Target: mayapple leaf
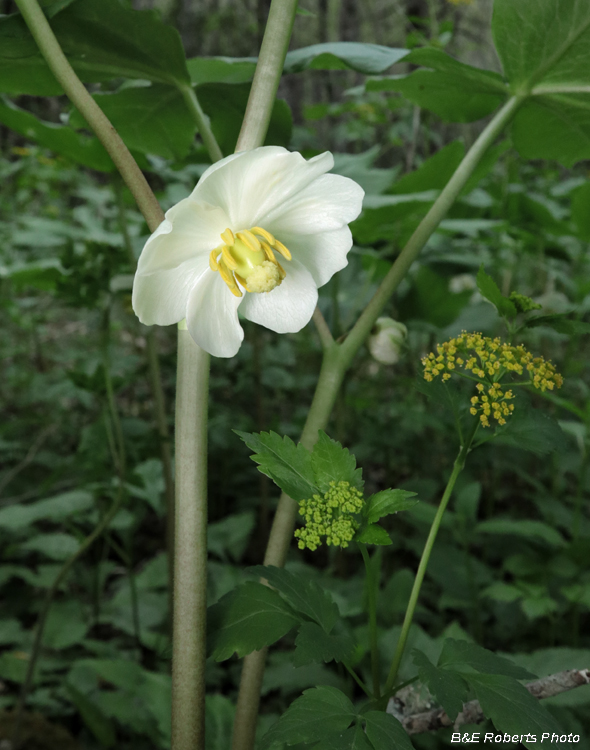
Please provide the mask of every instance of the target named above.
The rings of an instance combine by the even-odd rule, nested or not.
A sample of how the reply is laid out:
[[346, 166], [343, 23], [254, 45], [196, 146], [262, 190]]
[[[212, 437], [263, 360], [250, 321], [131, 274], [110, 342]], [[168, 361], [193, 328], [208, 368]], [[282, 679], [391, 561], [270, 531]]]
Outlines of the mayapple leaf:
[[[525, 747], [535, 750], [537, 739], [546, 733], [563, 736], [563, 730], [546, 708], [522, 685], [513, 678], [504, 675], [464, 673], [463, 677], [474, 691], [485, 715], [493, 721], [496, 730], [513, 735], [533, 735], [535, 742], [523, 741]], [[550, 745], [561, 750], [566, 750], [568, 743], [559, 742]]]
[[490, 674], [500, 674], [520, 680], [527, 679], [534, 679], [538, 676], [506, 659], [499, 656], [477, 644], [466, 641], [449, 638], [445, 640], [441, 654], [438, 661], [438, 667], [443, 667], [463, 671], [462, 667], [472, 668], [481, 673]]
[[370, 711], [361, 716], [365, 722], [365, 728], [366, 734], [372, 745], [375, 750], [414, 750], [413, 746], [408, 735], [400, 722], [393, 716], [384, 712], [376, 711]]
[[385, 546], [392, 544], [391, 538], [384, 528], [376, 524], [372, 524], [365, 527], [360, 530], [357, 536], [355, 536], [355, 541], [366, 544], [371, 544]]
[[455, 672], [441, 669], [432, 664], [426, 655], [418, 649], [412, 649], [412, 659], [417, 667], [421, 681], [426, 684], [436, 699], [444, 709], [452, 721], [456, 720], [457, 715], [462, 709], [464, 704], [469, 698], [469, 689], [467, 684], [461, 676]]
[[480, 268], [476, 278], [478, 288], [483, 297], [493, 304], [496, 308], [501, 316], [511, 319], [515, 318], [517, 314], [517, 310], [515, 304], [501, 293], [495, 281], [486, 273], [483, 264]]
[[254, 566], [248, 569], [248, 573], [265, 578], [269, 584], [279, 591], [293, 609], [309, 617], [321, 626], [329, 634], [339, 617], [339, 610], [329, 593], [314, 581], [294, 574], [284, 569], [273, 566]]
[[408, 54], [408, 50], [367, 43], [351, 42], [329, 42], [309, 46], [288, 52], [284, 64], [284, 73], [296, 73], [310, 68], [322, 70], [335, 69], [351, 69], [364, 74], [373, 75], [383, 73]]
[[381, 518], [413, 507], [419, 501], [415, 499], [416, 493], [399, 489], [387, 489], [373, 495], [368, 499], [364, 510], [364, 514], [368, 523], [373, 524]]
[[296, 444], [287, 436], [282, 438], [274, 432], [262, 432], [258, 434], [235, 431], [239, 436], [254, 453], [251, 457], [259, 466], [259, 471], [271, 478], [288, 496], [297, 501], [310, 498], [315, 494], [319, 494], [320, 490], [316, 484], [311, 461], [311, 454], [300, 444]]
[[320, 430], [318, 440], [314, 446], [311, 455], [311, 463], [316, 484], [322, 493], [328, 491], [331, 482], [345, 481], [362, 491], [363, 485], [361, 468], [356, 469], [356, 458], [338, 442], [329, 438], [327, 434]]
[[336, 688], [323, 686], [309, 689], [303, 692], [302, 696], [295, 700], [279, 719], [263, 737], [261, 745], [262, 750], [270, 750], [274, 746], [283, 744], [291, 745], [301, 742], [310, 742], [317, 743], [335, 733], [344, 732], [354, 720], [357, 715], [353, 705], [346, 695]]
[[352, 637], [346, 634], [327, 634], [317, 623], [303, 622], [300, 627], [295, 641], [296, 649], [293, 655], [293, 663], [296, 668], [312, 663], [327, 663], [334, 660], [340, 662], [344, 662], [350, 659], [355, 649], [355, 643]]
[[240, 657], [272, 644], [281, 638], [299, 622], [294, 612], [279, 594], [272, 589], [257, 582], [248, 582], [241, 584], [208, 609], [208, 650], [216, 661], [222, 661], [229, 658], [236, 652]]

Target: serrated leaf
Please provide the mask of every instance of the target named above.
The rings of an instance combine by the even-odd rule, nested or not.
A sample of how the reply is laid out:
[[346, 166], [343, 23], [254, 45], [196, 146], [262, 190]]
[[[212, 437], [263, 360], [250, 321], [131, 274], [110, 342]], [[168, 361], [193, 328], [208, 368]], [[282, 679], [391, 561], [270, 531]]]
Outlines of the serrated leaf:
[[534, 327], [545, 326], [564, 334], [569, 335], [585, 334], [590, 333], [590, 324], [579, 320], [574, 320], [567, 317], [572, 313], [557, 314], [537, 316], [529, 318], [525, 323], [526, 327]]
[[566, 438], [557, 421], [545, 413], [535, 409], [524, 407], [516, 411], [510, 418], [505, 426], [498, 428], [494, 439], [494, 443], [506, 445], [530, 451], [541, 455], [562, 449], [566, 443]]
[[301, 697], [295, 700], [266, 734], [263, 738], [261, 744], [262, 750], [269, 750], [276, 744], [284, 743], [290, 746], [299, 742], [318, 742], [334, 733], [343, 733], [357, 716], [352, 703], [340, 690], [330, 687], [316, 687], [305, 691]]
[[512, 535], [536, 541], [540, 540], [554, 547], [562, 547], [566, 546], [566, 541], [558, 530], [541, 521], [524, 519], [519, 519], [497, 518], [480, 522], [475, 528], [476, 532], [488, 534]]
[[363, 487], [362, 470], [356, 468], [356, 458], [338, 442], [332, 439], [324, 432], [320, 430], [318, 440], [314, 446], [311, 455], [311, 464], [316, 484], [322, 493], [328, 492], [331, 481], [346, 481], [361, 491]]
[[478, 288], [483, 297], [492, 303], [496, 308], [501, 316], [512, 318], [516, 317], [517, 311], [514, 303], [503, 295], [495, 282], [485, 271], [483, 264], [480, 268], [476, 278]]
[[459, 674], [441, 669], [432, 664], [423, 652], [417, 649], [412, 649], [412, 658], [417, 667], [421, 681], [426, 684], [431, 692], [446, 712], [451, 720], [455, 720], [463, 705], [469, 698], [469, 692], [468, 685]]
[[240, 585], [223, 597], [208, 610], [208, 650], [218, 662], [229, 658], [236, 652], [240, 657], [274, 643], [299, 622], [294, 613], [277, 592], [257, 582], [248, 582]]
[[383, 712], [371, 711], [363, 714], [363, 718], [366, 723], [365, 728], [367, 736], [373, 746], [374, 750], [413, 750], [413, 746], [406, 732], [400, 722], [393, 716]]
[[360, 724], [356, 724], [343, 732], [324, 738], [321, 743], [321, 750], [374, 750]]
[[414, 499], [416, 493], [399, 489], [387, 489], [373, 495], [368, 499], [364, 510], [364, 514], [368, 523], [373, 524], [381, 518], [395, 513], [409, 509], [418, 503], [418, 499]]
[[[537, 699], [532, 696], [527, 689], [514, 679], [503, 675], [465, 674], [463, 676], [473, 689], [485, 715], [493, 721], [495, 727], [498, 731], [511, 734], [531, 734], [540, 738], [543, 733], [563, 735], [563, 731], [554, 718]], [[567, 743], [557, 743], [553, 746], [562, 750], [566, 750]], [[536, 749], [537, 744], [526, 742], [522, 743], [528, 748]]]
[[359, 532], [358, 536], [355, 537], [355, 541], [366, 544], [370, 544], [386, 546], [392, 544], [391, 539], [389, 535], [384, 528], [376, 524], [367, 526]]
[[499, 656], [477, 644], [462, 640], [450, 639], [445, 640], [437, 666], [460, 670], [462, 666], [468, 666], [479, 672], [489, 674], [500, 674], [520, 680], [527, 679], [534, 679], [538, 676], [517, 665], [507, 659]]
[[296, 668], [312, 663], [320, 663], [334, 661], [343, 662], [350, 659], [355, 649], [355, 642], [351, 637], [345, 634], [341, 635], [329, 635], [317, 623], [303, 622], [300, 627], [295, 643], [296, 649], [293, 655], [293, 663]]
[[329, 593], [315, 582], [293, 574], [281, 568], [273, 566], [254, 566], [249, 568], [248, 572], [266, 579], [275, 588], [284, 596], [287, 601], [295, 610], [304, 614], [322, 626], [325, 632], [329, 634], [339, 617], [339, 610]]
[[311, 454], [300, 444], [296, 444], [287, 436], [282, 438], [274, 432], [250, 433], [236, 431], [236, 433], [254, 453], [251, 457], [259, 466], [259, 471], [271, 478], [288, 496], [297, 501], [310, 498], [315, 494], [320, 494], [320, 490], [316, 484], [311, 462]]

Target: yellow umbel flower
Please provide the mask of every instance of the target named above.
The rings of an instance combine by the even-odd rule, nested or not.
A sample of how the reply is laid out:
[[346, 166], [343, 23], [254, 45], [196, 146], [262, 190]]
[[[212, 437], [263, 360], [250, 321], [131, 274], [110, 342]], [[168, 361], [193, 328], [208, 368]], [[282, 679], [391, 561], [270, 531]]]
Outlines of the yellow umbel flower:
[[329, 490], [322, 496], [316, 493], [312, 498], [299, 501], [299, 511], [305, 520], [305, 527], [295, 531], [295, 537], [299, 539], [298, 545], [299, 549], [307, 548], [313, 551], [322, 543], [322, 537], [325, 537], [327, 546], [338, 546], [345, 548], [352, 539], [360, 524], [352, 517], [363, 509], [364, 499], [362, 493], [346, 481], [331, 481]]
[[[542, 357], [535, 357], [522, 345], [514, 346], [502, 342], [500, 338], [483, 337], [481, 333], [470, 333], [462, 332], [460, 336], [438, 345], [436, 354], [432, 353], [423, 358], [424, 378], [430, 382], [440, 375], [443, 381], [449, 380], [454, 373], [475, 381], [477, 392], [471, 399], [470, 411], [475, 417], [478, 413], [481, 424], [485, 427], [490, 427], [490, 416], [502, 426], [514, 410], [514, 405], [509, 403], [514, 397], [512, 390], [505, 390], [506, 386], [531, 385], [542, 391], [561, 387], [564, 378], [555, 370], [553, 365]], [[516, 383], [501, 380], [511, 373], [528, 377], [528, 380]]]

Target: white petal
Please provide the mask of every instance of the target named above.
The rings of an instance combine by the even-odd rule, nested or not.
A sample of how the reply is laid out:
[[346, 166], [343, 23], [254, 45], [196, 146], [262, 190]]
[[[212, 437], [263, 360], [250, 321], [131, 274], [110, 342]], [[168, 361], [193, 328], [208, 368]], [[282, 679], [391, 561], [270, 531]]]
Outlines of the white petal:
[[[353, 244], [352, 235], [348, 225], [333, 231], [310, 235], [298, 234], [288, 234], [280, 235], [281, 240], [291, 252], [294, 258], [306, 267], [311, 274], [318, 288], [326, 284], [335, 273], [346, 267], [348, 262], [347, 255]], [[285, 266], [289, 274], [290, 264], [286, 263]]]
[[159, 270], [152, 273], [142, 273], [138, 271], [134, 278], [132, 297], [132, 305], [135, 312], [141, 322], [146, 325], [169, 325], [183, 320], [186, 316], [186, 310], [190, 293], [200, 277], [208, 273], [214, 275], [209, 268], [207, 255], [191, 259], [172, 269]]
[[318, 296], [316, 286], [310, 272], [301, 264], [294, 260], [285, 264], [286, 277], [280, 285], [270, 292], [266, 293], [246, 293], [245, 298], [240, 310], [246, 319], [250, 320], [278, 333], [298, 332], [308, 323], [312, 316], [317, 303]]
[[166, 218], [146, 242], [138, 261], [138, 273], [149, 273], [159, 270], [171, 269], [196, 256], [206, 256], [216, 247], [222, 243], [220, 235], [230, 223], [227, 215], [218, 207], [195, 200], [191, 196], [181, 201], [166, 212]]
[[361, 212], [364, 191], [358, 184], [349, 178], [332, 174], [324, 174], [296, 194], [274, 208], [260, 219], [260, 225], [273, 234], [285, 244], [282, 238], [283, 233], [311, 234], [338, 229], [356, 219]]
[[234, 296], [218, 274], [211, 271], [202, 275], [190, 294], [186, 313], [187, 327], [194, 341], [204, 350], [217, 357], [232, 357], [237, 353], [244, 337], [244, 333], [239, 323], [237, 309], [243, 299]]
[[233, 159], [224, 160], [215, 165], [215, 169], [207, 170], [193, 192], [192, 197], [196, 200], [219, 206], [224, 210], [231, 220], [230, 227], [234, 232], [260, 224], [260, 219], [302, 190], [333, 166], [333, 157], [328, 151], [307, 161], [298, 153], [290, 152], [280, 147], [263, 147], [235, 155]]

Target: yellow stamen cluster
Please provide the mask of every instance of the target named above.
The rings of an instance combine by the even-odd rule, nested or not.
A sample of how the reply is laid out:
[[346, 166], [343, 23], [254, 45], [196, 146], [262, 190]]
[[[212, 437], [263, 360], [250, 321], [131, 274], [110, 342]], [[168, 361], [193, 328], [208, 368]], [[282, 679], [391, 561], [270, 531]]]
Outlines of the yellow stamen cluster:
[[364, 499], [362, 493], [346, 481], [330, 481], [330, 489], [322, 496], [316, 493], [311, 499], [299, 501], [299, 511], [305, 520], [305, 527], [295, 531], [295, 537], [299, 539], [298, 545], [299, 549], [307, 548], [313, 551], [322, 543], [322, 537], [326, 536], [326, 544], [345, 548], [352, 539], [360, 524], [352, 517], [363, 509]]
[[561, 387], [564, 378], [555, 370], [553, 365], [542, 357], [535, 357], [522, 345], [514, 346], [504, 343], [498, 338], [483, 337], [481, 333], [470, 333], [462, 332], [461, 335], [437, 346], [437, 352], [423, 358], [424, 378], [430, 382], [440, 375], [443, 381], [449, 380], [453, 372], [473, 380], [479, 381], [476, 386], [478, 395], [472, 397], [470, 413], [474, 415], [480, 413], [480, 421], [484, 427], [490, 426], [489, 419], [491, 415], [500, 425], [506, 424], [506, 419], [514, 410], [514, 405], [506, 403], [515, 397], [511, 390], [503, 390], [509, 383], [501, 383], [503, 376], [511, 372], [523, 377], [525, 373], [529, 380], [513, 385], [531, 385], [542, 391]]
[[218, 272], [234, 296], [243, 297], [237, 282], [248, 292], [258, 293], [271, 291], [282, 282], [287, 274], [276, 258], [275, 251], [290, 261], [292, 256], [288, 249], [270, 233], [261, 227], [254, 227], [249, 230], [242, 230], [235, 234], [228, 228], [220, 235], [224, 243], [211, 251], [209, 264], [212, 271]]

